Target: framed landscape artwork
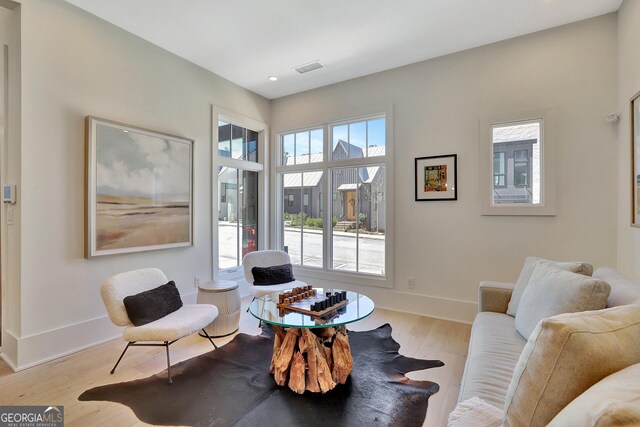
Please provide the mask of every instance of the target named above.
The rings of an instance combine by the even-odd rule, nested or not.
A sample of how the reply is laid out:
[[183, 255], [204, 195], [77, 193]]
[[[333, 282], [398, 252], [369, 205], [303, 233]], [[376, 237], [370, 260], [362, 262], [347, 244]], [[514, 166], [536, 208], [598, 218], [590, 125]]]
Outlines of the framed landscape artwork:
[[640, 227], [640, 91], [631, 98], [630, 106], [631, 112], [630, 116], [631, 128], [631, 147], [632, 161], [631, 168], [632, 172], [631, 187], [632, 188], [631, 203], [632, 210], [631, 215], [631, 225], [635, 227]]
[[88, 116], [86, 120], [86, 175], [87, 210], [86, 215], [86, 257], [161, 249], [193, 245], [193, 209], [192, 182], [193, 140], [169, 135], [126, 125], [94, 117]]
[[445, 155], [415, 158], [415, 201], [430, 201], [457, 200], [457, 154]]

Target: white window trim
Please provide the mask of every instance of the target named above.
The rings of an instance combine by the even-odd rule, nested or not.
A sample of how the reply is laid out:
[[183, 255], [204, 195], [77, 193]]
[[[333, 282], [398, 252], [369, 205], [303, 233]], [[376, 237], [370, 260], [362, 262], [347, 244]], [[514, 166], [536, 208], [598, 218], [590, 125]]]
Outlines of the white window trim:
[[[224, 166], [244, 170], [258, 172], [258, 185], [259, 189], [258, 206], [258, 250], [264, 249], [268, 247], [267, 243], [269, 238], [269, 176], [266, 172], [269, 159], [268, 147], [269, 129], [265, 123], [212, 104], [211, 115], [212, 122], [211, 135], [211, 195], [212, 199], [211, 208], [212, 242], [212, 280], [237, 280], [245, 278], [242, 265], [222, 270], [218, 269], [218, 247], [219, 243], [218, 222], [218, 166]], [[234, 124], [258, 132], [258, 151], [257, 162], [226, 158], [218, 156], [218, 121]]]
[[[556, 216], [556, 179], [555, 156], [556, 149], [555, 122], [555, 115], [553, 109], [540, 109], [522, 112], [503, 114], [480, 119], [479, 134], [479, 192], [482, 198], [481, 209], [481, 215], [516, 216]], [[541, 121], [540, 137], [541, 143], [541, 203], [536, 205], [526, 204], [493, 204], [493, 169], [492, 126], [521, 122], [532, 121]]]
[[[296, 277], [319, 285], [340, 284], [349, 284], [393, 288], [394, 279], [394, 182], [393, 127], [394, 119], [392, 104], [345, 119], [329, 120], [311, 125], [306, 123], [273, 132], [273, 138], [272, 157], [277, 160], [271, 170], [272, 192], [275, 196], [271, 211], [273, 220], [271, 226], [272, 248], [283, 248], [283, 239], [282, 230], [283, 216], [280, 208], [284, 202], [280, 189], [282, 183], [279, 173], [300, 172], [311, 169], [322, 169], [328, 178], [328, 169], [344, 167], [356, 167], [372, 163], [384, 164], [386, 184], [385, 189], [386, 214], [385, 245], [385, 277], [366, 273], [331, 270], [325, 267], [295, 266]], [[385, 156], [331, 161], [329, 157], [332, 150], [330, 127], [357, 121], [385, 116]], [[324, 147], [323, 162], [286, 166], [279, 165], [282, 155], [280, 142], [283, 134], [313, 130], [323, 128]], [[331, 245], [323, 243], [323, 265], [331, 256]], [[323, 234], [327, 240], [331, 232], [330, 222], [325, 221]], [[323, 194], [329, 197], [329, 179], [323, 179]], [[330, 205], [325, 205], [325, 215], [326, 217]], [[326, 165], [330, 162], [330, 168]]]

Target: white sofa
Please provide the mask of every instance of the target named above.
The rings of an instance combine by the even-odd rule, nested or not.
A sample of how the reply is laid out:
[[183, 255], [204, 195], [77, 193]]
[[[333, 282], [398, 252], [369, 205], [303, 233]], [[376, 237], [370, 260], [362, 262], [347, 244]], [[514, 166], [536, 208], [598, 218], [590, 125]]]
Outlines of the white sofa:
[[[514, 373], [514, 369], [527, 342], [516, 329], [514, 316], [506, 315], [514, 284], [493, 282], [481, 282], [479, 289], [479, 311], [473, 323], [467, 361], [462, 380], [458, 401], [462, 402], [476, 396], [502, 411], [505, 405], [506, 395]], [[640, 305], [640, 283], [628, 278], [611, 268], [603, 267], [594, 272], [593, 277], [605, 281], [612, 287], [607, 303], [608, 308], [630, 304]]]

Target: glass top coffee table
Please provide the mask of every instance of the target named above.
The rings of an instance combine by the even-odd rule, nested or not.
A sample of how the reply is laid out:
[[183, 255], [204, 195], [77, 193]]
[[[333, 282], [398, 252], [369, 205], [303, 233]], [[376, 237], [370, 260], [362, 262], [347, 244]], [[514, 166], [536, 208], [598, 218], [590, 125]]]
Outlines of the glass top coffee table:
[[[255, 317], [272, 326], [275, 332], [273, 355], [270, 370], [277, 384], [281, 386], [287, 385], [295, 392], [301, 394], [305, 391], [326, 393], [338, 384], [344, 384], [352, 369], [352, 357], [345, 325], [366, 318], [374, 311], [375, 305], [370, 298], [362, 294], [346, 290], [346, 304], [321, 316], [306, 314], [278, 306], [280, 290], [255, 299], [251, 304], [249, 311]], [[318, 297], [309, 297], [310, 303], [319, 300], [321, 295], [341, 293], [345, 291], [327, 288], [314, 288]], [[304, 301], [294, 305], [304, 305]]]

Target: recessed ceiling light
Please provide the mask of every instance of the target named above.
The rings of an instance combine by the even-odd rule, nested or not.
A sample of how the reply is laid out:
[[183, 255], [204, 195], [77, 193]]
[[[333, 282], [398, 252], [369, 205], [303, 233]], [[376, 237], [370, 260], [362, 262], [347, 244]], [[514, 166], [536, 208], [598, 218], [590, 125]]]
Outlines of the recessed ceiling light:
[[278, 77], [276, 76], [270, 76], [268, 79], [271, 81], [277, 81], [278, 79]]

